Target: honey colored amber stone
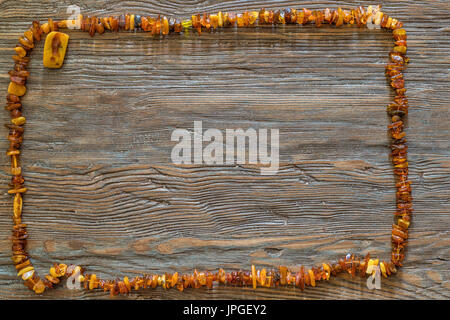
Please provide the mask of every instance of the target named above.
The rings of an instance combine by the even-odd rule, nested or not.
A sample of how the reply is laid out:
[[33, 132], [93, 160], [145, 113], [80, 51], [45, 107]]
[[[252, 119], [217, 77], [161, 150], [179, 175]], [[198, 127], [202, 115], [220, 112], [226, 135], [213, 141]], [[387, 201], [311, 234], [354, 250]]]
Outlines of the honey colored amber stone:
[[18, 96], [23, 96], [26, 92], [26, 87], [23, 85], [22, 85], [12, 82], [11, 81], [8, 87], [8, 93], [11, 94]]
[[103, 24], [98, 22], [98, 20], [96, 24], [96, 29], [97, 33], [102, 34], [105, 32], [105, 29]]
[[257, 285], [257, 278], [256, 269], [254, 265], [252, 265], [251, 268], [252, 277], [252, 281], [253, 289], [256, 289]]
[[230, 12], [226, 12], [224, 15], [224, 26], [234, 26], [236, 23], [237, 17], [235, 13]]
[[386, 26], [385, 27], [389, 29], [391, 28], [392, 22], [393, 21], [392, 17], [388, 17], [388, 19], [386, 23]]
[[242, 14], [237, 14], [237, 22], [236, 22], [238, 27], [243, 27], [245, 26], [244, 22], [244, 18]]
[[407, 49], [406, 46], [395, 46], [393, 49], [394, 52], [403, 53], [401, 54], [406, 54]]
[[167, 17], [164, 16], [162, 19], [161, 33], [164, 35], [168, 35], [169, 33], [169, 22], [167, 18]]
[[223, 269], [219, 269], [217, 276], [218, 278], [219, 283], [224, 284], [225, 284], [226, 278], [226, 274], [224, 270]]
[[326, 273], [326, 280], [329, 280], [330, 278], [331, 272], [331, 268], [328, 264], [324, 263], [323, 262], [322, 266], [324, 270]]
[[182, 23], [182, 27], [186, 29], [190, 28], [191, 26], [192, 28], [192, 20], [183, 20]]
[[104, 29], [109, 30], [111, 30], [111, 26], [109, 20], [109, 18], [103, 17], [105, 18], [101, 18], [100, 21], [104, 28]]
[[52, 20], [54, 19], [49, 18], [48, 21], [50, 32], [54, 31], [58, 31], [58, 23], [54, 21]]
[[344, 14], [341, 8], [338, 8], [337, 13], [338, 16], [335, 25], [338, 27], [342, 25], [343, 25], [344, 21]]
[[209, 16], [211, 23], [211, 25], [213, 29], [217, 29], [219, 26], [219, 20], [218, 15], [211, 15]]
[[58, 275], [56, 271], [55, 267], [51, 267], [49, 271], [50, 275], [54, 277], [58, 277]]
[[111, 29], [112, 31], [116, 31], [116, 33], [119, 29], [119, 25], [118, 18], [116, 17], [110, 17], [109, 20], [110, 26], [111, 24]]
[[174, 31], [175, 33], [179, 33], [182, 32], [182, 24], [180, 20], [176, 19], [174, 25]]
[[384, 262], [381, 262], [380, 265], [380, 269], [382, 274], [386, 279], [387, 277], [387, 270], [386, 266]]
[[149, 21], [146, 17], [141, 17], [141, 27], [144, 31], [149, 32], [147, 31], [151, 31], [151, 25]]
[[40, 294], [44, 292], [46, 287], [45, 286], [42, 280], [38, 280], [33, 287], [33, 291], [37, 294]]
[[179, 276], [178, 272], [175, 272], [172, 276], [171, 282], [171, 286], [174, 287], [178, 282]]
[[11, 258], [14, 264], [18, 264], [24, 262], [27, 258], [27, 256], [22, 254], [18, 254], [20, 255], [13, 255]]
[[405, 40], [407, 39], [406, 32], [404, 29], [397, 29], [393, 30], [393, 36], [395, 40]]
[[133, 15], [130, 15], [129, 25], [129, 29], [132, 30], [136, 29], [135, 28], [135, 15], [131, 14]]
[[399, 219], [398, 221], [398, 225], [402, 228], [404, 229], [408, 229], [410, 224], [410, 222], [404, 219]]
[[287, 267], [283, 266], [281, 266], [279, 267], [280, 275], [280, 284], [282, 285], [286, 285], [286, 279], [287, 271]]
[[222, 12], [220, 11], [219, 10], [217, 17], [218, 15], [218, 25], [219, 27], [223, 27], [224, 23], [224, 17]]
[[50, 31], [50, 27], [48, 23], [45, 23], [41, 25], [41, 30], [46, 34], [48, 34]]
[[46, 275], [45, 278], [49, 281], [54, 284], [58, 284], [60, 281], [59, 279], [50, 275]]
[[130, 16], [131, 15], [127, 14], [125, 16], [125, 26], [124, 26], [126, 31], [130, 30]]
[[34, 39], [38, 41], [40, 41], [41, 40], [41, 36], [43, 32], [41, 29], [39, 21], [33, 21], [31, 31], [32, 29]]
[[384, 12], [378, 11], [377, 11], [373, 19], [373, 23], [378, 26], [381, 26], [381, 22], [384, 14], [382, 13]]
[[152, 32], [151, 30], [152, 35], [160, 35], [161, 33], [161, 28], [162, 22], [161, 24], [161, 19], [159, 16], [152, 24]]
[[377, 259], [369, 259], [368, 264], [367, 262], [366, 274], [372, 274], [374, 271], [374, 266], [378, 266], [379, 260]]
[[89, 290], [92, 290], [98, 287], [98, 283], [97, 278], [95, 274], [92, 274], [89, 278]]
[[47, 36], [44, 46], [44, 50], [43, 63], [45, 67], [50, 68], [58, 68], [62, 67], [69, 39], [69, 35], [59, 32], [50, 32]]
[[312, 269], [309, 269], [308, 272], [310, 280], [310, 282], [311, 286], [315, 287], [316, 286], [315, 275]]
[[25, 261], [19, 264], [18, 264], [15, 266], [16, 270], [20, 270], [25, 268], [26, 267], [30, 266], [31, 264], [30, 260], [25, 260]]
[[16, 46], [14, 49], [19, 57], [25, 57], [27, 53], [25, 49], [24, 48], [20, 46]]

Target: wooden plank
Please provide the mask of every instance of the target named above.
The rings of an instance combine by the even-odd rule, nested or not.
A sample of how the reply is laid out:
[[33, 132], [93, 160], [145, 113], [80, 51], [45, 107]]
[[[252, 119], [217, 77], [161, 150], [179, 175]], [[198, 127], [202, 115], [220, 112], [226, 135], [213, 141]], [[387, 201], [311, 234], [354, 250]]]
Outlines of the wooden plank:
[[[351, 251], [362, 254], [369, 252], [387, 259], [395, 192], [391, 166], [388, 157], [385, 107], [393, 97], [382, 74], [392, 42], [389, 32], [346, 28], [285, 27], [276, 29], [268, 28], [223, 31], [199, 36], [193, 34], [157, 39], [142, 33], [105, 34], [91, 39], [85, 34], [70, 31], [70, 45], [63, 69], [46, 71], [41, 64], [42, 42], [33, 54], [27, 95], [24, 101], [27, 122], [22, 164], [29, 189], [24, 204], [24, 219], [29, 226], [29, 249], [36, 267], [42, 274], [54, 260], [81, 264], [101, 276], [112, 277], [150, 272], [224, 268], [249, 268], [252, 263], [264, 267], [313, 265]], [[195, 299], [254, 298], [275, 299], [368, 298], [437, 299], [449, 298], [449, 198], [450, 176], [448, 68], [449, 64], [448, 3], [441, 1], [381, 1], [386, 12], [406, 22], [411, 63], [405, 75], [411, 107], [407, 128], [415, 210], [407, 259], [398, 276], [382, 281], [382, 290], [369, 291], [363, 281], [344, 276], [304, 292], [290, 288], [266, 289], [217, 288], [185, 291], [165, 290], [144, 291], [128, 296], [132, 299]], [[175, 143], [169, 139], [174, 128], [192, 129], [194, 121], [202, 121], [204, 128], [280, 129], [280, 170], [276, 176], [261, 176], [258, 167], [248, 165], [174, 166], [169, 156]], [[264, 8], [298, 7], [294, 1], [192, 1], [187, 4], [164, 2], [123, 3], [119, 1], [83, 1], [81, 7], [86, 14], [107, 15], [124, 12], [188, 17], [191, 13]], [[6, 91], [7, 71], [12, 67], [12, 46], [32, 19], [63, 18], [70, 1], [61, 1], [49, 7], [30, 1], [18, 8], [9, 2], [0, 3], [0, 71]], [[11, 198], [4, 192], [0, 197], [0, 299], [37, 298], [17, 280], [10, 259]], [[44, 298], [109, 298], [107, 294], [96, 292], [76, 292], [60, 288], [45, 294]], [[309, 8], [335, 7], [330, 1], [313, 1], [303, 4]], [[0, 179], [4, 187], [8, 182], [6, 157]], [[343, 7], [354, 6], [350, 0], [342, 3]], [[0, 144], [2, 150], [7, 149], [5, 139]]]

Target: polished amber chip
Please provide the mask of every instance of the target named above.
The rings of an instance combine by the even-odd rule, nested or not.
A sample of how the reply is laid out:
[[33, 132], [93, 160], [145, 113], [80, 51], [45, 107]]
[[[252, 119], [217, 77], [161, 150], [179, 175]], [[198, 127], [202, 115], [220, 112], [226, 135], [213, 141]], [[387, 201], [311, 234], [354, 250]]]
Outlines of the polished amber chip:
[[44, 49], [43, 63], [45, 67], [50, 68], [61, 68], [63, 64], [68, 43], [69, 35], [59, 32], [54, 31], [48, 34], [45, 42]]

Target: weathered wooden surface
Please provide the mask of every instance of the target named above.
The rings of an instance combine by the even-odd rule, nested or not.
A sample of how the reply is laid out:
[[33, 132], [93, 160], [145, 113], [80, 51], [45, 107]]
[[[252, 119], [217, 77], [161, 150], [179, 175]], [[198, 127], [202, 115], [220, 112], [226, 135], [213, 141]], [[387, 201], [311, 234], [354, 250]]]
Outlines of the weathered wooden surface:
[[[200, 36], [193, 34], [154, 39], [143, 33], [104, 34], [91, 39], [85, 33], [72, 32], [65, 66], [59, 70], [42, 69], [42, 42], [33, 54], [29, 91], [25, 99], [26, 132], [23, 150], [23, 166], [29, 190], [25, 198], [24, 216], [31, 238], [29, 249], [38, 271], [46, 272], [51, 261], [78, 263], [103, 276], [112, 277], [167, 270], [186, 272], [193, 269], [248, 268], [252, 264], [269, 267], [283, 264], [293, 267], [303, 264], [308, 266], [352, 252], [388, 257], [395, 188], [388, 156], [385, 107], [392, 97], [383, 73], [392, 41], [389, 32], [341, 28], [288, 27], [224, 31]], [[149, 290], [128, 296], [133, 299], [310, 298], [403, 298], [449, 298], [449, 190], [450, 186], [449, 135], [449, 7], [447, 1], [383, 1], [384, 11], [405, 21], [411, 61], [406, 78], [411, 107], [407, 129], [415, 210], [406, 265], [397, 276], [382, 282], [382, 289], [371, 293], [361, 280], [343, 276], [303, 292], [292, 289], [259, 289], [221, 288], [179, 291]], [[177, 166], [170, 163], [171, 133], [175, 128], [192, 129], [194, 120], [203, 120], [203, 128], [279, 128], [281, 169], [276, 176], [261, 176], [253, 166]], [[300, 6], [293, 1], [216, 1], [180, 3], [97, 1], [78, 2], [84, 13], [106, 15], [124, 12], [188, 17], [193, 12]], [[33, 19], [65, 16], [66, 7], [73, 1], [33, 2], [0, 1], [0, 68], [2, 91], [6, 93], [12, 50], [17, 38]], [[1, 181], [4, 191], [0, 198], [0, 299], [37, 298], [16, 278], [10, 258], [11, 199], [6, 193], [8, 161], [3, 155]], [[61, 288], [47, 293], [42, 298], [109, 298], [101, 292], [76, 292]], [[312, 1], [302, 4], [309, 8], [335, 7], [334, 2]], [[6, 150], [6, 139], [0, 142], [0, 150]], [[346, 0], [341, 6], [354, 6]]]

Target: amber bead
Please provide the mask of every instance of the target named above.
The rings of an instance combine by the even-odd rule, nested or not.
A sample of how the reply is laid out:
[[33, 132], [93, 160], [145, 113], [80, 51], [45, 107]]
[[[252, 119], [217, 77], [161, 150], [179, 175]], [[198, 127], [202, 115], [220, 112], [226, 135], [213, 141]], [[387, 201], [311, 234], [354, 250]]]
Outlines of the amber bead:
[[258, 17], [259, 23], [260, 25], [267, 24], [268, 22], [268, 11], [266, 11], [263, 7], [259, 12]]
[[111, 26], [108, 18], [104, 17], [102, 17], [101, 19], [100, 17], [100, 22], [104, 29], [105, 30], [111, 30]]
[[236, 24], [237, 18], [236, 14], [232, 12], [226, 12], [224, 15], [224, 26], [231, 27], [229, 26], [234, 26]]
[[409, 228], [410, 222], [404, 219], [399, 219], [398, 221], [398, 225], [402, 228], [406, 230], [407, 229]]
[[96, 28], [97, 33], [102, 34], [105, 32], [105, 28], [103, 24], [97, 21]]
[[281, 266], [279, 267], [280, 277], [280, 284], [282, 285], [286, 285], [286, 279], [287, 271], [287, 267], [283, 266]]
[[10, 82], [8, 89], [8, 93], [13, 94], [11, 95], [22, 96], [26, 93], [26, 87], [23, 85], [18, 84], [14, 82]]
[[109, 23], [111, 27], [112, 32], [113, 31], [117, 31], [115, 32], [119, 31], [119, 21], [118, 17], [110, 17], [109, 19]]
[[179, 33], [182, 32], [182, 24], [180, 20], [176, 19], [174, 23], [174, 29], [173, 29], [175, 33]]
[[164, 16], [162, 19], [161, 33], [164, 35], [168, 35], [169, 33], [169, 23], [167, 17]]
[[406, 54], [407, 49], [406, 46], [400, 45], [401, 46], [396, 46], [393, 48], [394, 52], [397, 52], [402, 54]]
[[337, 13], [337, 21], [336, 19], [335, 25], [338, 27], [342, 25], [343, 25], [344, 21], [344, 14], [341, 8], [338, 8]]
[[394, 40], [405, 40], [407, 39], [406, 32], [404, 29], [396, 29], [392, 32]]
[[135, 29], [135, 15], [131, 14], [129, 17], [129, 25], [128, 29], [132, 31], [133, 30]]
[[256, 270], [254, 265], [251, 266], [252, 277], [252, 281], [253, 289], [256, 289], [257, 285], [257, 277]]
[[32, 24], [31, 31], [32, 29], [33, 36], [36, 41], [40, 41], [41, 40], [41, 36], [43, 32], [41, 29], [39, 21], [33, 21]]
[[238, 27], [243, 27], [245, 26], [244, 19], [243, 15], [241, 14], [237, 14], [237, 22], [236, 22]]
[[148, 17], [141, 17], [141, 26], [142, 30], [147, 31], [145, 32], [151, 31], [151, 25], [148, 19], [146, 18]]
[[48, 68], [58, 68], [62, 67], [65, 56], [68, 43], [70, 37], [66, 34], [58, 32], [50, 32], [47, 36], [44, 46], [44, 50], [43, 61], [44, 66]]
[[44, 292], [46, 287], [45, 286], [42, 280], [39, 280], [34, 284], [33, 289], [36, 294], [40, 294]]
[[21, 46], [16, 46], [14, 49], [19, 57], [25, 57], [27, 55], [27, 51]]
[[152, 24], [152, 32], [151, 30], [152, 35], [160, 35], [161, 33], [161, 19], [159, 16]]
[[314, 13], [315, 19], [315, 23], [316, 27], [321, 27], [322, 24], [324, 20], [324, 16], [322, 12], [320, 11], [315, 11]]
[[126, 14], [125, 17], [125, 24], [124, 28], [126, 31], [130, 30], [130, 19], [132, 17], [128, 14]]
[[344, 20], [344, 24], [354, 24], [354, 16], [352, 15], [352, 11], [347, 10], [343, 10]]

